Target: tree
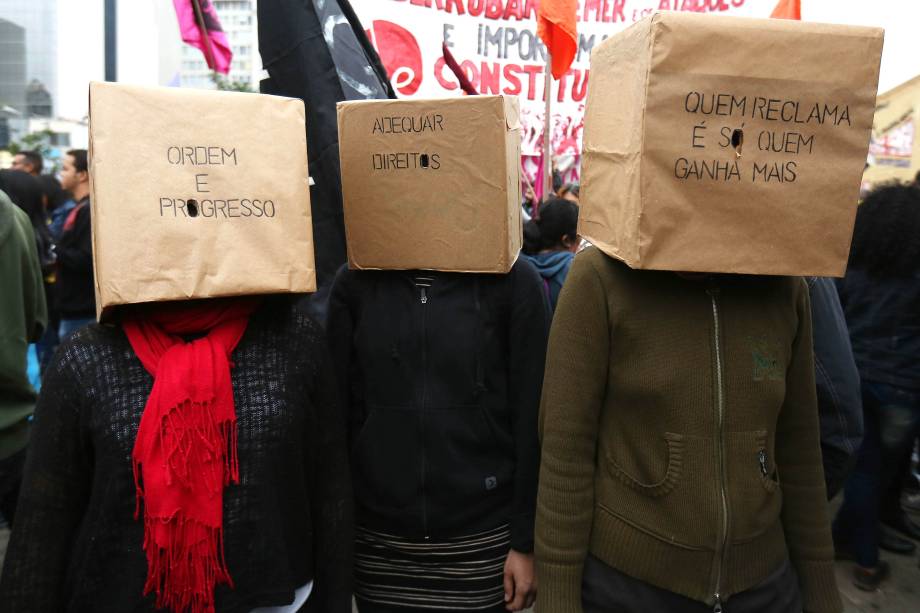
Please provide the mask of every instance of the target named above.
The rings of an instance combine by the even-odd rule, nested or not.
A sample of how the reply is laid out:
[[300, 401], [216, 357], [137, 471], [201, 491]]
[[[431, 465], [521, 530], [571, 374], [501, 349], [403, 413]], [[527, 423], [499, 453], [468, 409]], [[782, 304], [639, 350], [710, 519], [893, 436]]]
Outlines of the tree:
[[54, 132], [49, 129], [44, 129], [38, 131], [29, 133], [21, 137], [20, 141], [11, 141], [5, 149], [14, 155], [22, 151], [34, 151], [40, 154], [45, 160], [45, 165], [43, 171], [48, 174], [55, 174], [59, 168], [59, 160], [51, 143]]
[[253, 93], [255, 92], [248, 83], [241, 81], [234, 81], [216, 72], [211, 72], [211, 79], [219, 90], [226, 91], [248, 92]]
[[24, 135], [18, 142], [14, 141], [10, 142], [7, 150], [14, 155], [22, 151], [35, 151], [41, 154], [45, 158], [51, 157], [52, 147], [50, 141], [54, 134], [49, 128]]

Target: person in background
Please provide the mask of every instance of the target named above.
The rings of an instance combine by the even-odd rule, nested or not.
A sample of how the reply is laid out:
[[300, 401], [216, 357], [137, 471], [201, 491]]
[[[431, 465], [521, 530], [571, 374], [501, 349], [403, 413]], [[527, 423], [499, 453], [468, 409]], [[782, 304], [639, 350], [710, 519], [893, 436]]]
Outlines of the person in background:
[[341, 268], [334, 282], [327, 330], [349, 414], [352, 467], [356, 505], [356, 598], [360, 613], [481, 612], [519, 611], [532, 605], [537, 590], [533, 580], [533, 522], [539, 460], [536, 425], [549, 318], [540, 278], [529, 262], [519, 259], [507, 274], [472, 274], [426, 271], [364, 271]]
[[567, 183], [559, 191], [559, 197], [563, 199], [568, 200], [577, 204], [579, 203], [579, 199], [580, 187], [578, 183]]
[[32, 225], [26, 213], [15, 205], [4, 192], [0, 191], [0, 308], [0, 516], [9, 523], [13, 524], [29, 436], [29, 421], [34, 409], [36, 394], [30, 383], [26, 370], [28, 344], [39, 337], [46, 321], [46, 311], [41, 272]]
[[[553, 195], [558, 196], [564, 185], [562, 174], [558, 170], [554, 168], [552, 172], [551, 184]], [[544, 200], [552, 195], [544, 194]]]
[[920, 465], [915, 460], [917, 456], [920, 444], [920, 440], [915, 442], [911, 452], [906, 458], [906, 463], [903, 468], [906, 472], [905, 477], [899, 492], [897, 502], [901, 504], [904, 509], [915, 512], [920, 511], [920, 473]]
[[77, 204], [67, 190], [63, 188], [58, 180], [48, 175], [43, 175], [40, 179], [44, 186], [44, 191], [46, 198], [46, 209], [50, 220], [49, 227], [52, 237], [56, 241], [60, 240], [64, 224], [70, 213]]
[[522, 216], [525, 223], [531, 220], [536, 202], [535, 192], [533, 186], [527, 181], [522, 191]]
[[572, 200], [561, 198], [552, 198], [540, 207], [540, 218], [527, 222], [525, 229], [525, 258], [533, 264], [541, 275], [551, 310], [555, 311], [559, 295], [575, 254], [579, 247], [581, 240], [577, 233], [578, 207]]
[[19, 170], [4, 169], [0, 171], [0, 189], [6, 192], [9, 198], [27, 214], [33, 227], [37, 240], [41, 240], [45, 237], [50, 237], [47, 227], [47, 219], [44, 214], [43, 194], [40, 182], [36, 177]]
[[[56, 248], [48, 227], [43, 199], [41, 179], [19, 170], [0, 170], [0, 190], [4, 190], [14, 203], [26, 212], [31, 222], [41, 269], [44, 280], [45, 300], [50, 312], [52, 301], [52, 286], [56, 271]], [[46, 326], [45, 334], [36, 342], [36, 348], [39, 367], [50, 358], [48, 347], [43, 342], [50, 334]]]
[[824, 474], [828, 500], [836, 496], [856, 462], [856, 456], [863, 437], [863, 417], [859, 376], [854, 359], [846, 323], [834, 280], [822, 277], [807, 277], [812, 308], [812, 323], [815, 359], [815, 372], [818, 407], [821, 431], [821, 443]]
[[95, 295], [93, 271], [88, 168], [87, 152], [83, 149], [76, 149], [67, 152], [64, 158], [61, 179], [62, 187], [71, 193], [76, 204], [65, 219], [57, 245], [58, 275], [56, 298], [60, 316], [59, 337], [61, 342], [76, 330], [95, 320]]
[[[915, 541], [920, 540], [920, 527], [905, 511], [909, 508], [915, 508], [910, 505], [912, 500], [909, 495], [905, 498], [905, 489], [912, 487], [916, 492], [916, 483], [912, 483], [912, 459], [915, 449], [915, 442], [905, 445], [905, 451], [898, 464], [898, 469], [887, 490], [881, 493], [880, 507], [879, 548], [894, 553], [905, 555], [913, 554], [917, 548]], [[911, 438], [916, 439], [916, 430], [920, 429], [920, 421]]]
[[11, 169], [21, 171], [36, 177], [41, 175], [43, 168], [43, 159], [41, 154], [35, 151], [21, 151], [14, 155], [11, 165]]
[[[880, 502], [900, 473], [901, 462], [913, 444], [920, 419], [920, 239], [920, 187], [914, 184], [887, 184], [874, 189], [858, 208], [847, 275], [837, 284], [861, 381], [865, 431], [856, 466], [846, 483], [843, 503], [834, 522], [834, 538], [838, 556], [855, 558], [854, 581], [858, 588], [872, 591], [890, 575], [890, 565], [879, 557], [880, 529]], [[899, 504], [883, 520], [895, 528], [912, 527], [912, 523]]]
[[[50, 175], [42, 175], [36, 178], [42, 191], [45, 210], [45, 217], [49, 222], [47, 230], [51, 241], [55, 248], [67, 216], [75, 204], [56, 178]], [[41, 339], [36, 345], [41, 373], [45, 370], [59, 342], [58, 332], [60, 324], [60, 315], [57, 303], [56, 294], [58, 286], [57, 281], [57, 267], [53, 266], [45, 272], [45, 285], [48, 310], [48, 324]]]
[[664, 611], [671, 613], [836, 613], [844, 610], [836, 584], [821, 453], [808, 287], [801, 278], [791, 277], [636, 270], [590, 246], [576, 256], [552, 321], [540, 415], [541, 463], [536, 526], [536, 561], [542, 611], [573, 613]]
[[[69, 193], [61, 186], [61, 182], [51, 175], [42, 175], [36, 178], [42, 191], [42, 196], [45, 206], [45, 213], [48, 220], [49, 230], [54, 224], [56, 219], [60, 219], [58, 226], [63, 225], [67, 214], [75, 205]], [[56, 238], [61, 234], [59, 227], [56, 232], [52, 229], [52, 235]], [[62, 210], [65, 204], [71, 205], [66, 210]]]

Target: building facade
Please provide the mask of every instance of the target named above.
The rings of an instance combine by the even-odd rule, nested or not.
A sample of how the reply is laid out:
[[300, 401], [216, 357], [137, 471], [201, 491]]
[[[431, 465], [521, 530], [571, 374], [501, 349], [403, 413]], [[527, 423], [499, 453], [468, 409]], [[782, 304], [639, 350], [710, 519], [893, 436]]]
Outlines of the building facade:
[[[262, 71], [261, 59], [258, 53], [257, 8], [257, 0], [211, 0], [232, 50], [233, 56], [230, 73], [226, 78], [231, 81], [245, 84], [254, 91], [258, 91], [258, 85]], [[183, 45], [180, 75], [180, 86], [187, 87], [213, 89], [216, 87], [202, 51], [190, 45]]]
[[[37, 102], [37, 96], [41, 96], [45, 103], [34, 106], [40, 112], [47, 112], [46, 116], [53, 114], [54, 110], [53, 105], [57, 91], [57, 56], [58, 0], [0, 0], [0, 19], [21, 28], [24, 36], [24, 56], [25, 80], [20, 86], [17, 100], [24, 119], [30, 117], [30, 110], [27, 101], [27, 92], [31, 93], [32, 100]], [[10, 30], [5, 30], [0, 36], [0, 62], [3, 70], [7, 69], [7, 35]], [[35, 92], [47, 92], [52, 108], [47, 110], [47, 99]], [[0, 96], [7, 94], [7, 91], [0, 91]]]

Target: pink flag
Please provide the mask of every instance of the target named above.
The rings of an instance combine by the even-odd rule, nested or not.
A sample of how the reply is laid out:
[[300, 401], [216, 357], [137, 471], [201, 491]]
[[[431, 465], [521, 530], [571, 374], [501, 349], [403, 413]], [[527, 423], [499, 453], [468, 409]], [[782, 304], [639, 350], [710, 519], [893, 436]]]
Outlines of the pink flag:
[[203, 53], [209, 68], [226, 75], [229, 71], [232, 58], [232, 52], [226, 36], [222, 29], [215, 10], [210, 0], [173, 0], [179, 23], [181, 35], [183, 41], [200, 49]]

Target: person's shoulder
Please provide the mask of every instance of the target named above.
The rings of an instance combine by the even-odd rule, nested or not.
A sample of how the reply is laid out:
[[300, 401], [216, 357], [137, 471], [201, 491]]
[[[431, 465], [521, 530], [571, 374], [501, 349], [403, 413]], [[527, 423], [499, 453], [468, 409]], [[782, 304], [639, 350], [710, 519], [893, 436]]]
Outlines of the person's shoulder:
[[738, 275], [736, 279], [734, 286], [740, 294], [745, 296], [749, 304], [756, 305], [758, 309], [778, 310], [777, 312], [784, 313], [792, 319], [800, 318], [804, 312], [810, 311], [811, 295], [810, 287], [806, 277], [790, 276], [758, 275]]
[[526, 254], [521, 253], [514, 263], [509, 271], [509, 275], [519, 275], [530, 276], [534, 275], [539, 276], [538, 270], [536, 266], [534, 256], [530, 256]]
[[360, 292], [363, 287], [380, 279], [386, 279], [400, 273], [402, 271], [352, 269], [347, 262], [340, 267], [335, 276], [333, 283], [333, 292], [340, 293], [345, 292], [349, 294]]
[[23, 209], [16, 205], [10, 200], [5, 197], [2, 206], [6, 207], [8, 206], [15, 221], [20, 225], [27, 225], [31, 226], [31, 222], [27, 213]]
[[82, 327], [75, 331], [59, 345], [55, 352], [55, 362], [58, 369], [78, 381], [90, 375], [102, 362], [110, 360], [114, 356], [126, 356], [130, 354], [128, 341], [121, 327], [115, 324], [100, 324], [94, 322]]
[[592, 244], [576, 254], [571, 264], [569, 275], [574, 277], [589, 275], [597, 276], [604, 284], [614, 282], [620, 278], [638, 273], [620, 260], [610, 256]]
[[10, 211], [16, 231], [24, 245], [28, 242], [34, 242], [35, 238], [35, 232], [33, 228], [32, 223], [27, 213], [21, 208], [10, 202]]
[[300, 300], [305, 300], [306, 296], [284, 295], [267, 296], [251, 320], [251, 324], [266, 329], [283, 336], [291, 336], [300, 339], [315, 339], [323, 337], [323, 327], [300, 304]]
[[[804, 296], [808, 296], [812, 287], [809, 283], [809, 278], [796, 276], [783, 276], [774, 278], [774, 282], [781, 292], [783, 292], [793, 299], [800, 299]], [[817, 278], [813, 278], [816, 287]]]

